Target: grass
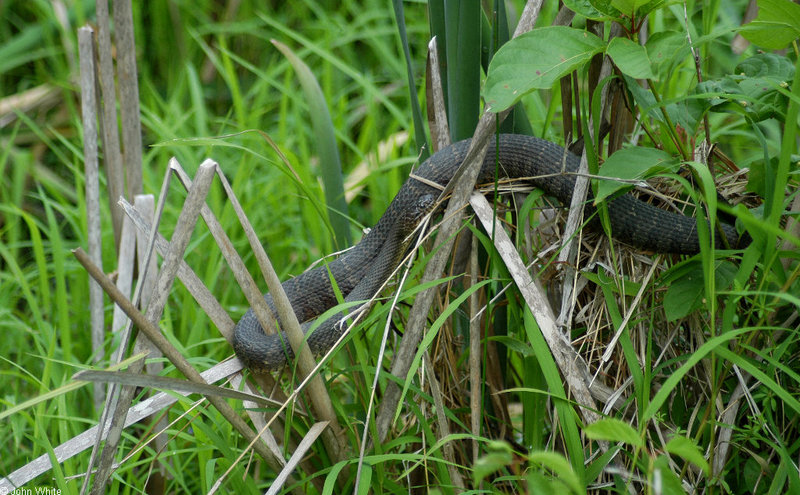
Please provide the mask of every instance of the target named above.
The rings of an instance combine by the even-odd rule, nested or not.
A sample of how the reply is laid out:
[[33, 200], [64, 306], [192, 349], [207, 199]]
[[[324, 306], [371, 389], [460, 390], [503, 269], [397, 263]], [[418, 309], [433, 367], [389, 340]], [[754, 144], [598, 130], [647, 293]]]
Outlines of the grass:
[[[488, 235], [472, 227], [486, 251], [480, 286], [458, 290], [460, 280], [442, 279], [454, 289], [436, 301], [413, 373], [406, 379], [389, 375], [399, 335], [389, 332], [386, 357], [378, 358], [390, 302], [380, 303], [324, 367], [323, 375], [348, 451], [340, 464], [319, 440], [312, 445], [285, 491], [353, 491], [364, 427], [374, 434], [377, 407], [390, 381], [405, 391], [387, 438], [366, 450], [358, 491], [405, 492], [412, 486], [450, 494], [460, 481], [477, 492], [668, 493], [788, 493], [798, 489], [798, 304], [796, 244], [774, 249], [786, 237], [780, 215], [788, 209], [786, 191], [795, 191], [797, 90], [789, 86], [786, 118], [758, 121], [734, 111], [707, 113], [711, 139], [734, 164], [751, 167], [751, 186], [768, 205], [769, 217], [733, 209], [757, 240], [746, 252], [729, 257], [706, 249], [694, 259], [641, 255], [591, 236], [574, 264], [588, 284], [576, 295], [569, 329], [573, 347], [607, 388], [624, 391], [619, 408], [596, 402], [606, 419], [590, 426], [522, 298]], [[220, 163], [283, 280], [336, 249], [320, 174], [317, 141], [307, 98], [289, 61], [269, 43], [275, 38], [289, 47], [317, 79], [330, 114], [345, 178], [362, 162], [370, 172], [345, 212], [354, 238], [379, 219], [417, 156], [420, 137], [414, 134], [406, 61], [392, 6], [383, 1], [343, 2], [334, 9], [306, 0], [287, 9], [246, 4], [221, 12], [217, 3], [150, 2], [134, 4], [144, 141], [144, 188], [158, 192], [168, 159], [174, 155], [192, 174], [207, 155]], [[77, 26], [92, 17], [90, 2], [68, 4], [65, 25], [47, 1], [0, 6], [0, 96], [12, 96], [46, 83], [57, 88], [58, 103], [21, 110], [0, 131], [0, 264], [0, 366], [3, 382], [0, 440], [15, 447], [0, 459], [0, 471], [4, 476], [97, 423], [90, 385], [63, 391], [78, 369], [109, 366], [107, 358], [93, 365], [89, 335], [88, 278], [69, 250], [87, 246], [79, 94], [73, 82]], [[168, 469], [166, 492], [208, 492], [219, 480], [223, 491], [263, 492], [275, 476], [217, 411], [194, 396], [180, 399], [165, 413], [170, 422], [166, 450], [156, 450], [149, 423], [126, 427], [109, 491], [120, 494], [143, 490], [158, 459]], [[160, 325], [166, 336], [202, 372], [233, 353], [182, 285], [176, 283]], [[756, 49], [737, 57], [728, 46], [745, 5], [741, 2], [688, 3], [690, 31], [697, 41], [705, 80], [721, 78]], [[235, 319], [248, 305], [205, 226], [198, 226], [185, 259]], [[469, 296], [474, 291], [489, 306], [482, 320], [480, 428], [473, 432], [468, 370]], [[564, 143], [558, 88], [531, 94], [522, 100], [536, 134]], [[698, 76], [687, 52], [664, 65], [653, 84], [664, 103], [684, 104]], [[416, 94], [424, 97], [423, 75], [429, 24], [424, 3], [403, 3]], [[300, 394], [273, 430], [289, 458], [314, 423], [309, 398]], [[705, 137], [702, 124], [682, 135], [652, 112], [632, 132], [644, 144], [672, 149], [676, 138], [688, 149]], [[28, 486], [58, 486], [64, 494], [78, 491], [89, 459], [86, 451], [32, 481]], [[502, 212], [498, 215], [518, 227], [513, 236], [525, 260], [547, 249], [547, 233], [530, 233], [542, 217]], [[208, 200], [253, 274], [258, 268], [221, 188], [214, 185]], [[430, 250], [427, 245], [411, 268], [393, 325], [402, 332]], [[647, 21], [652, 33], [685, 30], [682, 5], [675, 4], [653, 11]], [[536, 270], [558, 313], [562, 266], [548, 251]], [[467, 114], [456, 131], [468, 136], [475, 88], [451, 86], [448, 99]], [[161, 231], [169, 236], [186, 193], [172, 186]], [[405, 130], [416, 136], [378, 161], [371, 152]], [[104, 230], [103, 268], [111, 273], [116, 267], [111, 228]], [[448, 60], [464, 59], [455, 48], [476, 45], [446, 40]], [[522, 202], [521, 211], [539, 211], [540, 197], [534, 193]], [[289, 159], [287, 165], [276, 155], [262, 132], [269, 136]], [[293, 389], [290, 371], [279, 378], [284, 393]], [[378, 373], [377, 403], [370, 409], [372, 381]], [[537, 25], [548, 25], [556, 14], [551, 5]], [[698, 201], [714, 204], [713, 186]], [[103, 197], [103, 226], [112, 225]], [[164, 375], [179, 376], [167, 362]], [[614, 336], [617, 345], [601, 360]], [[582, 118], [594, 111], [583, 102]], [[696, 179], [711, 179], [700, 167]], [[228, 400], [242, 413], [241, 401]]]

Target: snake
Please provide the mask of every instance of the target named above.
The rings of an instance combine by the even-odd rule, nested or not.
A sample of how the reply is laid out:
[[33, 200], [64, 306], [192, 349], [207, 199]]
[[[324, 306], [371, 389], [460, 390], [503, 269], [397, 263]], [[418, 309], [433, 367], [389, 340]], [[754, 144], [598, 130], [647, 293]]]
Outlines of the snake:
[[[436, 207], [439, 194], [464, 160], [470, 144], [469, 138], [443, 148], [424, 161], [402, 186], [376, 225], [356, 244], [337, 258], [283, 282], [282, 286], [306, 335], [306, 340], [314, 356], [325, 353], [336, 343], [345, 330], [346, 311], [340, 311], [321, 322], [307, 335], [318, 316], [342, 301], [356, 305], [375, 296], [400, 263], [421, 220]], [[580, 159], [560, 146], [544, 139], [518, 134], [502, 134], [494, 138], [484, 159], [476, 184], [493, 182], [496, 176], [511, 179], [523, 178], [563, 204], [569, 206], [575, 186]], [[696, 218], [664, 210], [626, 193], [606, 202], [612, 238], [646, 252], [692, 255], [700, 251], [700, 243]], [[233, 348], [239, 359], [254, 372], [278, 370], [294, 360], [294, 354], [284, 331], [267, 335], [250, 307], [236, 324], [233, 335]], [[721, 223], [721, 235], [715, 236], [716, 249], [743, 247], [747, 242], [731, 224]], [[584, 209], [588, 216], [596, 210], [590, 194]], [[264, 294], [265, 299], [273, 315], [277, 315], [271, 294]]]

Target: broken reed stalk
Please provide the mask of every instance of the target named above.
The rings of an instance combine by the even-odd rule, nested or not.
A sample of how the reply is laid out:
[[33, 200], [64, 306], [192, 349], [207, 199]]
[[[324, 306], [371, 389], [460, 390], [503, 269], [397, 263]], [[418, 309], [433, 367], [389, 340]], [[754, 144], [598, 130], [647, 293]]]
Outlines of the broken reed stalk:
[[[50, 452], [43, 454], [0, 479], [0, 493], [10, 493], [15, 489], [23, 486], [53, 468], [54, 464], [61, 464], [95, 445], [97, 438], [106, 439], [99, 424], [87, 429], [53, 448]], [[127, 415], [123, 427], [127, 427], [166, 409], [176, 402], [183, 392], [169, 393], [160, 392], [138, 403], [136, 408]], [[241, 370], [241, 363], [237, 360], [231, 360], [220, 363], [201, 373], [206, 383], [213, 383], [224, 379]], [[135, 355], [120, 364], [124, 366], [144, 356]], [[108, 369], [119, 369], [116, 365]]]
[[[73, 253], [78, 260], [109, 296], [126, 314], [134, 323], [155, 345], [186, 378], [194, 382], [206, 384], [201, 375], [188, 362], [169, 342], [154, 324], [131, 303], [116, 287], [100, 268], [95, 265], [81, 248], [76, 248]], [[256, 434], [232, 408], [223, 398], [213, 395], [206, 395], [207, 399], [244, 438], [253, 443], [254, 449], [276, 473], [282, 468], [263, 442], [258, 441]]]
[[[271, 294], [281, 323], [298, 358], [298, 366], [302, 378], [311, 377], [306, 386], [311, 404], [317, 416], [330, 427], [322, 432], [322, 438], [329, 453], [337, 462], [344, 460], [345, 449], [343, 430], [339, 423], [329, 395], [320, 375], [315, 373], [317, 366], [291, 304], [265, 251], [224, 174], [216, 167], [217, 175], [246, 234]], [[247, 299], [257, 316], [263, 328], [276, 328], [272, 313], [254, 281], [213, 212], [203, 203], [200, 212]], [[191, 189], [192, 181], [179, 165], [175, 162], [172, 168], [187, 189]]]
[[[92, 28], [82, 27], [78, 31], [82, 122], [83, 126], [83, 138], [88, 247], [91, 260], [98, 266], [102, 266], [102, 252], [98, 154], [97, 101], [95, 70], [95, 54]], [[90, 280], [89, 289], [89, 299], [92, 353], [95, 357], [94, 362], [99, 362], [102, 356], [101, 350], [103, 346], [104, 334], [104, 313], [103, 292], [99, 284]], [[95, 409], [99, 410], [104, 400], [104, 389], [102, 384], [97, 383], [93, 385]]]
[[104, 164], [106, 173], [110, 209], [116, 247], [120, 245], [123, 217], [122, 212], [115, 206], [118, 198], [125, 196], [124, 183], [124, 168], [121, 151], [117, 117], [115, 79], [112, 53], [111, 26], [107, 0], [96, 0], [97, 32], [97, 51], [99, 63], [97, 72], [102, 100], [101, 124], [103, 139]]
[[[192, 235], [199, 215], [200, 205], [204, 203], [212, 182], [215, 163], [207, 159], [198, 169], [195, 186], [189, 192], [180, 213], [173, 232], [173, 238], [156, 281], [151, 301], [146, 310], [146, 319], [152, 322], [158, 322], [162, 314], [179, 267]], [[135, 389], [128, 387], [117, 388], [113, 386], [111, 396], [119, 391], [113, 406], [113, 416], [106, 442], [103, 448], [93, 486], [93, 493], [103, 493], [113, 467], [116, 449], [121, 438], [122, 426], [133, 399]], [[140, 351], [153, 345], [146, 342], [147, 338], [137, 338], [134, 349]], [[159, 197], [159, 206], [163, 208], [165, 200], [168, 182], [166, 180]], [[144, 365], [138, 362], [131, 365], [130, 372], [140, 373]], [[103, 424], [107, 422], [108, 410], [103, 413]], [[149, 248], [147, 256], [152, 256]], [[94, 463], [90, 462], [89, 471]], [[151, 232], [151, 239], [155, 234]]]
[[131, 0], [118, 0], [113, 3], [113, 13], [118, 63], [117, 67], [119, 86], [119, 102], [124, 152], [127, 192], [129, 198], [142, 193], [143, 186], [142, 175], [142, 151], [141, 128], [139, 100], [138, 79]]

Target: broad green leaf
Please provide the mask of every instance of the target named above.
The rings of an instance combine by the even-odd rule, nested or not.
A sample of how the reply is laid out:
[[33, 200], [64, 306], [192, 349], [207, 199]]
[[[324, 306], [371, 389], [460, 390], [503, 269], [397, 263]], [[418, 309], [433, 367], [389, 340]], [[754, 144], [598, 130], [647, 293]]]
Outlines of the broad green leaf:
[[[600, 168], [600, 175], [606, 177], [627, 180], [642, 180], [657, 174], [669, 171], [676, 171], [679, 165], [678, 161], [665, 151], [652, 148], [633, 147], [621, 149], [612, 154]], [[619, 190], [631, 187], [631, 185], [611, 180], [599, 180], [595, 202], [599, 202]]]
[[704, 285], [702, 267], [698, 261], [694, 271], [685, 275], [671, 284], [664, 296], [664, 307], [665, 315], [668, 321], [674, 321], [685, 316], [701, 306], [704, 295]]
[[767, 78], [779, 82], [788, 82], [793, 80], [794, 76], [794, 67], [791, 61], [785, 56], [779, 55], [772, 53], [760, 53], [749, 58], [738, 64], [733, 71], [741, 76]]
[[499, 112], [513, 105], [524, 95], [536, 89], [550, 88], [560, 78], [584, 64], [596, 54], [602, 51], [605, 45], [603, 41], [595, 35], [585, 31], [561, 26], [553, 26], [534, 30], [512, 40], [501, 47], [491, 61], [484, 89], [484, 97], [492, 112]]
[[588, 0], [564, 0], [564, 5], [574, 12], [584, 17], [594, 20], [607, 20], [616, 19], [616, 17], [600, 11], [594, 5], [592, 1]]
[[735, 80], [730, 76], [725, 76], [719, 79], [709, 80], [698, 84], [696, 91], [701, 94], [706, 93], [710, 93], [709, 98], [709, 103], [713, 106], [725, 103], [729, 100], [728, 95], [741, 95], [741, 89]]
[[783, 118], [788, 105], [788, 98], [780, 92], [780, 88], [788, 87], [795, 77], [795, 72], [793, 64], [787, 57], [770, 53], [760, 53], [743, 61], [734, 68], [737, 75], [731, 77], [738, 82], [738, 86], [744, 95], [744, 101], [749, 102], [745, 106], [745, 110], [749, 117], [757, 122], [772, 117]]
[[540, 465], [549, 469], [552, 473], [556, 475], [557, 479], [569, 488], [570, 492], [576, 494], [585, 493], [585, 489], [582, 485], [579, 479], [568, 460], [562, 455], [558, 453], [545, 451], [538, 451], [530, 454], [529, 457], [530, 462]]
[[676, 455], [693, 464], [701, 468], [708, 477], [710, 474], [709, 464], [696, 444], [691, 440], [683, 436], [674, 436], [665, 446], [665, 450], [671, 454]]
[[617, 20], [617, 21], [621, 20], [622, 13], [612, 5], [613, 0], [589, 0], [589, 2], [593, 8], [605, 15], [607, 18]]
[[771, 118], [785, 119], [785, 112], [788, 106], [788, 99], [778, 91], [778, 85], [770, 79], [758, 77], [759, 78], [751, 78], [747, 77], [739, 81], [739, 85], [745, 97], [743, 105], [745, 111], [755, 123]]
[[683, 51], [688, 49], [687, 34], [675, 31], [663, 31], [652, 34], [645, 44], [648, 56], [653, 68], [656, 73], [666, 66], [677, 57], [682, 55]]
[[794, 79], [794, 68], [787, 58], [772, 54], [759, 54], [744, 61], [737, 66], [735, 75], [727, 75], [718, 79], [706, 81], [698, 85], [697, 90], [699, 94], [709, 93], [714, 95], [704, 100], [708, 109], [715, 112], [741, 113], [756, 122], [775, 117], [783, 119], [788, 103], [787, 98], [779, 89], [787, 86]]
[[[669, 115], [672, 125], [677, 125], [686, 130], [688, 135], [693, 135], [697, 128], [698, 123], [704, 109], [703, 105], [693, 104], [694, 99], [686, 99], [686, 100], [670, 103], [665, 106], [667, 114]], [[626, 81], [626, 86], [634, 98], [636, 102], [649, 117], [657, 120], [663, 123], [667, 123], [658, 104], [650, 91], [642, 87], [633, 79], [626, 75], [623, 75]]]
[[612, 59], [621, 72], [637, 79], [650, 79], [654, 77], [651, 67], [651, 62], [645, 48], [637, 43], [626, 38], [616, 37], [609, 42], [606, 52]]
[[639, 446], [643, 446], [643, 441], [638, 432], [631, 426], [627, 423], [615, 418], [604, 418], [585, 427], [584, 432], [588, 438], [595, 440], [603, 440], [613, 442], [622, 442], [629, 445]]
[[642, 6], [648, 4], [652, 0], [611, 0], [611, 5], [618, 10], [624, 14], [629, 15], [633, 13]]
[[[687, 272], [671, 284], [664, 296], [664, 307], [665, 315], [668, 321], [674, 321], [687, 315], [702, 306], [705, 292], [702, 268], [702, 264], [698, 261], [686, 266]], [[736, 266], [724, 260], [717, 263], [715, 274], [715, 285], [718, 290], [726, 290], [731, 284], [736, 273]]]
[[740, 33], [747, 39], [758, 46], [772, 50], [779, 50], [784, 48], [793, 41], [800, 37], [800, 6], [789, 0], [758, 0], [759, 11], [755, 19], [741, 28]]
[[623, 25], [629, 26], [631, 13], [635, 10], [637, 19], [644, 19], [649, 13], [662, 7], [669, 3], [678, 3], [678, 0], [588, 0], [592, 7], [599, 12], [604, 14], [606, 19], [612, 19]]

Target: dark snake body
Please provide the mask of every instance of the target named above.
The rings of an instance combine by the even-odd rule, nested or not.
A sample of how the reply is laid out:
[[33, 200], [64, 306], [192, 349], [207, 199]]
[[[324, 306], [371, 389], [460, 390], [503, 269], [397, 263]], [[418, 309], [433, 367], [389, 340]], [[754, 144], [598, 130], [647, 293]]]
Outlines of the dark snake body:
[[[337, 297], [329, 278], [330, 273], [346, 301], [363, 301], [371, 298], [391, 274], [406, 250], [406, 240], [413, 232], [422, 217], [432, 209], [440, 190], [413, 177], [404, 184], [378, 223], [358, 244], [335, 260], [306, 272], [282, 285], [305, 332], [312, 325], [309, 321], [337, 304]], [[553, 143], [533, 137], [518, 135], [500, 135], [498, 147], [491, 143], [477, 182], [486, 183], [494, 180], [496, 166], [501, 177], [525, 178], [565, 205], [569, 205], [576, 180], [576, 175], [562, 172], [575, 172], [579, 165], [579, 158]], [[640, 249], [662, 253], [693, 254], [700, 251], [695, 219], [660, 209], [626, 194], [607, 203], [612, 234], [615, 239]], [[233, 343], [236, 354], [249, 367], [257, 371], [278, 369], [295, 357], [284, 333], [266, 336], [253, 311], [249, 309], [236, 325]], [[434, 154], [417, 169], [414, 174], [444, 187], [463, 161], [470, 143], [466, 140], [454, 144]], [[324, 321], [306, 340], [316, 356], [331, 348], [343, 331], [339, 322], [345, 315], [340, 313]], [[737, 246], [740, 238], [733, 226], [722, 225], [729, 246]], [[265, 299], [275, 315], [271, 295], [265, 294]], [[724, 248], [724, 241], [717, 235], [717, 248]], [[590, 215], [594, 208], [587, 203], [585, 212]]]

